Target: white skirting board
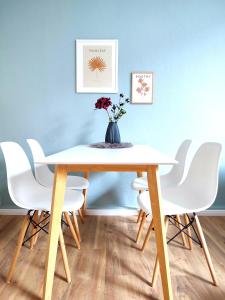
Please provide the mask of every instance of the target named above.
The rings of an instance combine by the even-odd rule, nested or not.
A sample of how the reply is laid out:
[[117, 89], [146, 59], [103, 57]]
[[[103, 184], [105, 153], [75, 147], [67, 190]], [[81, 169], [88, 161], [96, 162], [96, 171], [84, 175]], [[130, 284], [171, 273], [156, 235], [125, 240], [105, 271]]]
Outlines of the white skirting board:
[[[130, 216], [134, 215], [134, 216], [138, 214], [138, 210], [136, 209], [123, 208], [120, 208], [116, 209], [87, 209], [86, 213], [87, 215], [106, 216]], [[0, 215], [25, 215], [27, 212], [27, 210], [23, 209], [0, 209]], [[225, 216], [225, 210], [208, 210], [198, 213], [199, 216]]]

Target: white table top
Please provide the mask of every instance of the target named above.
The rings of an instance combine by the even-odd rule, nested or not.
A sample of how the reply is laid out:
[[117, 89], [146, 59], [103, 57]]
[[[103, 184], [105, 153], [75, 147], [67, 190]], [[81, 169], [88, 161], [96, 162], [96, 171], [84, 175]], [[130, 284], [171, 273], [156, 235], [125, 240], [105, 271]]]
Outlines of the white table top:
[[149, 146], [145, 145], [135, 145], [131, 148], [115, 149], [101, 149], [89, 147], [88, 145], [79, 145], [46, 157], [36, 162], [36, 163], [53, 165], [62, 164], [67, 164], [76, 165], [83, 164], [91, 165], [89, 164], [98, 165], [110, 164], [115, 165], [132, 165], [136, 164], [153, 165], [158, 165], [175, 164], [178, 162], [170, 157], [164, 154]]

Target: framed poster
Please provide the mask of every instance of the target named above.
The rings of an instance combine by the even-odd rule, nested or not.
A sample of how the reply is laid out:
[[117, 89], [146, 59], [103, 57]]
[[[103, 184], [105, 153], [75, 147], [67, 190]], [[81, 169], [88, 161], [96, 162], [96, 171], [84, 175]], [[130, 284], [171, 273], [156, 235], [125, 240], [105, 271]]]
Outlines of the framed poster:
[[132, 72], [132, 88], [131, 95], [132, 93], [131, 99], [131, 103], [140, 104], [152, 104], [153, 102], [153, 73], [151, 72]]
[[118, 40], [76, 40], [76, 91], [80, 93], [117, 93], [118, 89]]

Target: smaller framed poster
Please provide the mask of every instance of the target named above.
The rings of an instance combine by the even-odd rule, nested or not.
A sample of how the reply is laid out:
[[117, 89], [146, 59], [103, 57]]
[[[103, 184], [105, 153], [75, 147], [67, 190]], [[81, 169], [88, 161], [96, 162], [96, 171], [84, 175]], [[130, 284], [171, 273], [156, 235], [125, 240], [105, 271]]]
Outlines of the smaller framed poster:
[[132, 90], [131, 103], [138, 104], [152, 104], [153, 102], [153, 72], [132, 72]]

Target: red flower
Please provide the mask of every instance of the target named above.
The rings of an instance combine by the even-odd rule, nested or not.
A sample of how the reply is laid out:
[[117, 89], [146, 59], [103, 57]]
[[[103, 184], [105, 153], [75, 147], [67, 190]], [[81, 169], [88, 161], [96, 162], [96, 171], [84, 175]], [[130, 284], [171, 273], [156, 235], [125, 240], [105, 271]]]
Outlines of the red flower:
[[102, 109], [102, 108], [106, 110], [108, 109], [108, 107], [112, 105], [112, 103], [111, 98], [106, 98], [103, 97], [99, 98], [95, 104], [95, 108], [98, 109]]
[[[118, 122], [118, 121], [126, 112], [124, 108], [124, 106], [125, 104], [130, 102], [129, 98], [124, 97], [124, 94], [120, 94], [119, 97], [118, 104], [113, 104], [111, 98], [102, 97], [98, 99], [97, 100], [95, 104], [95, 110], [100, 109], [104, 109], [106, 112], [107, 113], [109, 122]], [[142, 93], [142, 89], [140, 87], [141, 91]], [[110, 107], [111, 105], [111, 109]]]

